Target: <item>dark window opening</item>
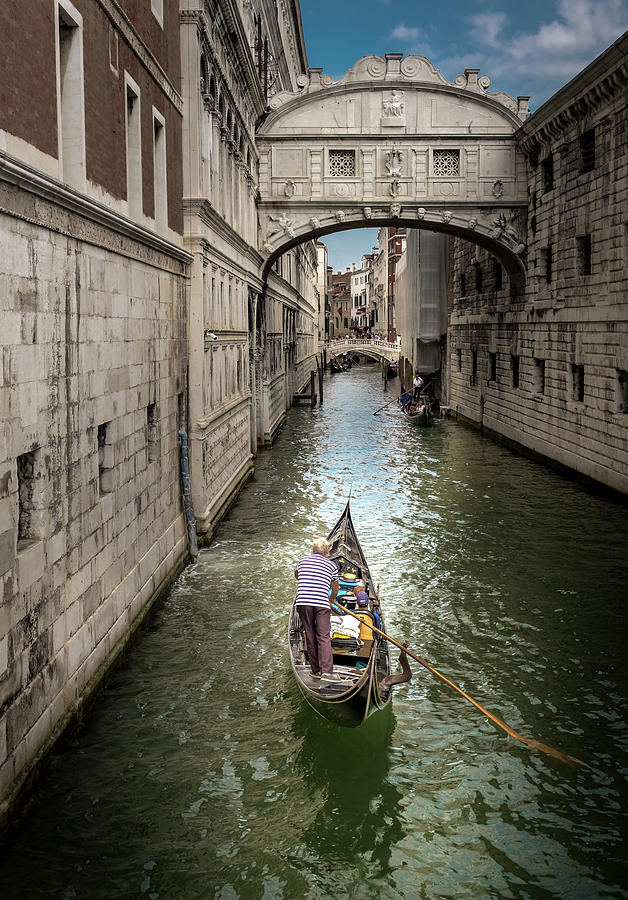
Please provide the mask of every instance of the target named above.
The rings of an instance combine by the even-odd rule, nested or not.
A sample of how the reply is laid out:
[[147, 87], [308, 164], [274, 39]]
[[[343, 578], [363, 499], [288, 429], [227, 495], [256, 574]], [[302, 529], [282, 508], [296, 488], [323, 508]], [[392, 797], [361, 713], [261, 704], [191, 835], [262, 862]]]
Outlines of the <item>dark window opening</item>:
[[158, 458], [159, 453], [158, 428], [157, 424], [156, 403], [149, 403], [146, 409], [147, 441], [147, 457], [149, 463]]
[[477, 293], [480, 294], [483, 292], [483, 275], [481, 265], [476, 263], [474, 264], [475, 276], [475, 288]]
[[472, 362], [471, 385], [475, 385], [477, 382], [477, 376], [478, 354], [477, 349], [472, 349]]
[[463, 272], [460, 276], [460, 291], [462, 296], [466, 296], [466, 277], [464, 273]]
[[545, 359], [535, 358], [535, 390], [537, 394], [545, 394]]
[[511, 355], [512, 388], [519, 388], [520, 372], [520, 360], [519, 356], [515, 355]]
[[544, 192], [547, 192], [553, 189], [554, 185], [554, 173], [553, 156], [550, 155], [544, 159], [542, 163], [543, 185]]
[[497, 353], [489, 353], [489, 381], [496, 382], [497, 378]]
[[628, 413], [628, 371], [624, 370], [617, 370], [617, 376], [619, 392], [619, 412], [624, 413]]
[[457, 364], [458, 372], [462, 372], [462, 349], [458, 347], [457, 352]]
[[577, 238], [577, 252], [578, 274], [583, 276], [591, 274], [592, 247], [590, 234], [586, 234]]
[[22, 549], [30, 542], [37, 539], [34, 530], [34, 518], [35, 506], [34, 502], [35, 484], [35, 451], [31, 451], [17, 457], [18, 510], [18, 522], [17, 547], [18, 551]]
[[502, 290], [503, 286], [503, 272], [502, 265], [496, 260], [494, 260], [493, 265], [494, 289], [496, 291]]
[[580, 171], [583, 173], [593, 171], [595, 167], [596, 161], [595, 132], [594, 128], [586, 131], [579, 137], [580, 159]]
[[550, 246], [542, 250], [541, 253], [542, 263], [544, 271], [545, 279], [548, 284], [551, 283], [553, 275], [552, 266], [553, 261], [552, 258], [552, 247]]
[[112, 491], [112, 462], [113, 448], [109, 441], [110, 436], [109, 427], [111, 423], [103, 423], [98, 426], [97, 436], [98, 454], [99, 480], [99, 493], [101, 496]]
[[584, 402], [584, 365], [571, 364], [572, 384], [572, 399], [578, 402]]

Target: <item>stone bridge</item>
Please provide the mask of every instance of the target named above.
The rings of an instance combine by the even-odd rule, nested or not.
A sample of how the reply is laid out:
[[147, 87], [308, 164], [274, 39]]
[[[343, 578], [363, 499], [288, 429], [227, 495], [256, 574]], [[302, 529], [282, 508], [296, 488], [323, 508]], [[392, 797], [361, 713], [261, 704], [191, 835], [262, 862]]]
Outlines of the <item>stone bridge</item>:
[[367, 355], [377, 360], [398, 361], [400, 353], [398, 344], [379, 340], [355, 338], [331, 340], [324, 345], [328, 353], [341, 354], [351, 350]]
[[470, 68], [449, 83], [425, 57], [391, 53], [361, 58], [338, 83], [317, 68], [300, 77], [300, 92], [278, 94], [270, 101], [270, 111], [258, 128], [260, 249], [265, 276], [278, 256], [298, 243], [339, 230], [388, 225], [424, 228], [461, 237], [487, 248], [506, 266], [514, 293], [525, 282], [525, 219], [528, 207], [526, 164], [513, 135], [528, 116], [527, 97], [513, 98], [504, 93], [488, 93], [491, 79]]

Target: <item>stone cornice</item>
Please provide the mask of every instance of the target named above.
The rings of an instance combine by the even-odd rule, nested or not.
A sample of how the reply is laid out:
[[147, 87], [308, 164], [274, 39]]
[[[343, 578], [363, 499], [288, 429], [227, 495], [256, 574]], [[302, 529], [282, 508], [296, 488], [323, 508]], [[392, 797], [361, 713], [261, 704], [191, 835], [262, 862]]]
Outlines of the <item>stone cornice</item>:
[[197, 216], [203, 224], [224, 237], [238, 251], [244, 255], [248, 256], [251, 250], [255, 250], [222, 217], [208, 200], [203, 198], [196, 198], [183, 200], [183, 208], [184, 216]]
[[628, 81], [628, 31], [595, 60], [537, 110], [532, 115], [514, 135], [525, 154], [530, 155], [539, 145], [550, 144], [565, 139], [565, 131], [583, 123], [600, 108], [611, 103], [616, 99], [625, 98]]
[[183, 111], [183, 100], [172, 84], [167, 74], [140, 37], [130, 20], [115, 0], [97, 0], [108, 17], [137, 56], [142, 64], [150, 74], [160, 88], [181, 115]]
[[[171, 242], [120, 214], [80, 193], [68, 186], [32, 168], [0, 151], [0, 180], [12, 184], [29, 193], [34, 195], [114, 233], [148, 247], [170, 258], [174, 258], [188, 266], [193, 258], [184, 248]], [[59, 232], [69, 234], [90, 243], [98, 243], [97, 238], [85, 229], [76, 235], [70, 230], [50, 221], [39, 220], [36, 216], [27, 220]], [[130, 255], [120, 247], [114, 251]], [[5, 210], [10, 214], [14, 214], [13, 210]]]

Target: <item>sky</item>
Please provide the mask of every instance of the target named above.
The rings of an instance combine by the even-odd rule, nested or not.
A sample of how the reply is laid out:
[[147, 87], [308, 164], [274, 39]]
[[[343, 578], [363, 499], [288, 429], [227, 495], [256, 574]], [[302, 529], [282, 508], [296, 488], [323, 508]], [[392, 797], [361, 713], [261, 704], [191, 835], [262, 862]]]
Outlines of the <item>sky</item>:
[[[426, 3], [419, 0], [300, 0], [309, 67], [320, 67], [337, 81], [362, 56], [392, 52], [426, 56], [450, 82], [466, 68], [478, 68], [493, 81], [488, 92], [504, 91], [514, 96], [530, 96], [530, 110], [536, 109], [591, 62], [628, 29], [628, 0], [473, 0], [451, 0]], [[376, 230], [364, 229], [325, 237], [334, 271], [343, 270], [376, 243]]]

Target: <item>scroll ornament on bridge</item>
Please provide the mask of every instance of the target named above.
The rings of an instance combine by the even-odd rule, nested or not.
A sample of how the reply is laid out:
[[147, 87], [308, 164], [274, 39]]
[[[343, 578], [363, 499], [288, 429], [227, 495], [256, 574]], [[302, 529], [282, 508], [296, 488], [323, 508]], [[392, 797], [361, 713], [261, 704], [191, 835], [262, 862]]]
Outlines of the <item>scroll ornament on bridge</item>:
[[268, 218], [272, 221], [277, 223], [277, 226], [270, 228], [268, 234], [271, 235], [276, 233], [281, 230], [290, 237], [295, 237], [294, 228], [294, 222], [285, 215], [283, 212], [282, 215], [278, 217], [272, 215]]

